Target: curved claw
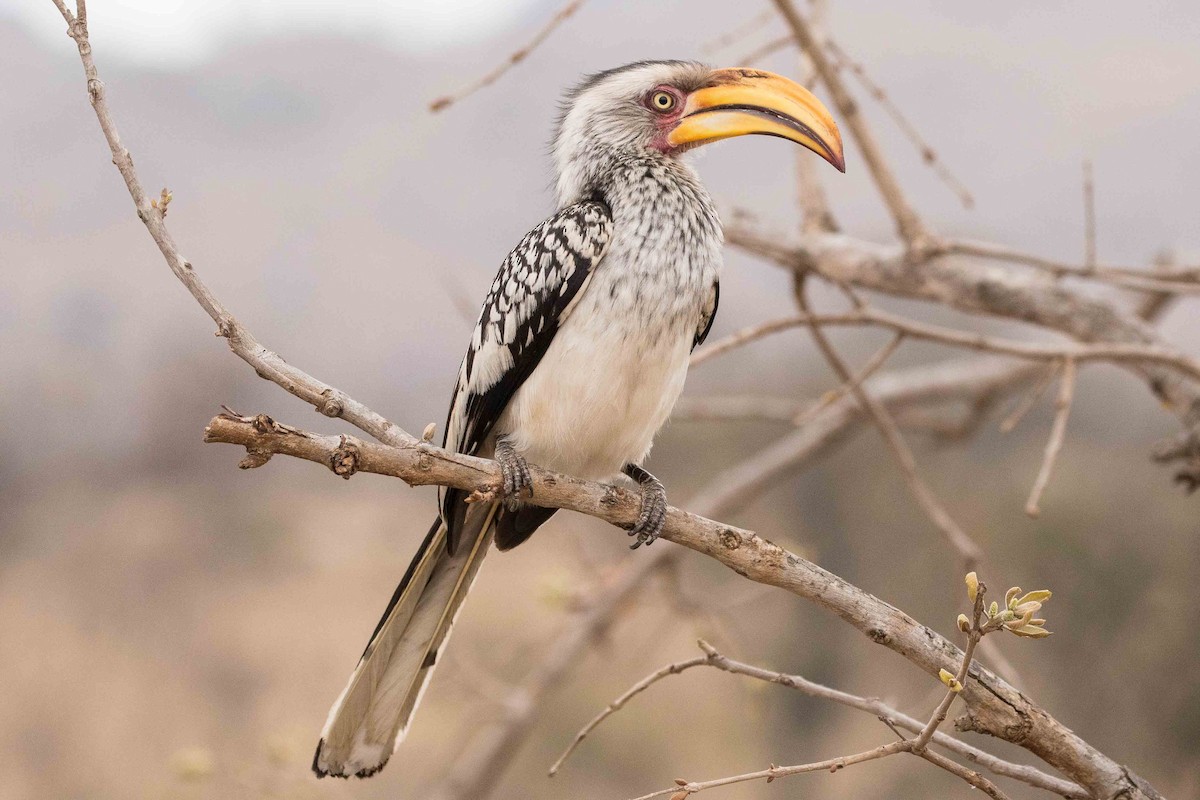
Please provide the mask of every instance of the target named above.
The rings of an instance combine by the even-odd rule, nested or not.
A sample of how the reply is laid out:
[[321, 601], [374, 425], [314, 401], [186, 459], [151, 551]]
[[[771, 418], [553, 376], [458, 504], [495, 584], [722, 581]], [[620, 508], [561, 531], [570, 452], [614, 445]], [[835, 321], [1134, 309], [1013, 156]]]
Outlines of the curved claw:
[[641, 510], [638, 521], [628, 532], [631, 537], [635, 537], [636, 541], [630, 545], [630, 549], [636, 549], [642, 545], [650, 545], [659, 537], [665, 525], [668, 506], [665, 489], [662, 484], [651, 476], [648, 480], [642, 483], [641, 492], [642, 497]]
[[527, 461], [512, 446], [507, 440], [501, 439], [496, 445], [494, 457], [501, 468], [502, 478], [501, 492], [506, 506], [511, 510], [515, 510], [519, 503], [519, 499], [522, 493], [528, 491], [528, 496], [533, 497], [532, 480]]

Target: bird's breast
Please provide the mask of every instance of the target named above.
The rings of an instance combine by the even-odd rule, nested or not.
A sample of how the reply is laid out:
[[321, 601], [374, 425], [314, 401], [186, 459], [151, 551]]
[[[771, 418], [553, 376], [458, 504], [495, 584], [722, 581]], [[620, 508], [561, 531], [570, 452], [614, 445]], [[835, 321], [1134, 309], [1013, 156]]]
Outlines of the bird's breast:
[[616, 225], [613, 242], [535, 370], [515, 394], [497, 428], [533, 463], [582, 478], [603, 479], [614, 475], [627, 463], [640, 463], [649, 452], [655, 435], [669, 416], [683, 388], [693, 339], [720, 264], [719, 240], [693, 247], [687, 234], [661, 227], [622, 230]]

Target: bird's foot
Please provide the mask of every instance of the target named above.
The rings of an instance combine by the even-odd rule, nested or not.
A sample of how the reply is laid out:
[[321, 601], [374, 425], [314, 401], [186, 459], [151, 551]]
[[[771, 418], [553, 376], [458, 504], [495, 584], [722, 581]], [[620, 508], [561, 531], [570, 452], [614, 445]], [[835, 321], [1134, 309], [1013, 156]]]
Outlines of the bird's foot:
[[629, 549], [636, 549], [642, 545], [652, 544], [659, 536], [665, 524], [668, 507], [665, 488], [661, 482], [653, 475], [639, 466], [631, 464], [624, 468], [624, 473], [637, 482], [641, 490], [641, 509], [638, 521], [627, 533], [636, 539]]
[[520, 494], [527, 491], [530, 498], [533, 494], [532, 480], [526, 459], [516, 451], [507, 439], [501, 438], [496, 445], [494, 457], [501, 468], [502, 476], [501, 494], [506, 506], [510, 510], [515, 510], [519, 505]]

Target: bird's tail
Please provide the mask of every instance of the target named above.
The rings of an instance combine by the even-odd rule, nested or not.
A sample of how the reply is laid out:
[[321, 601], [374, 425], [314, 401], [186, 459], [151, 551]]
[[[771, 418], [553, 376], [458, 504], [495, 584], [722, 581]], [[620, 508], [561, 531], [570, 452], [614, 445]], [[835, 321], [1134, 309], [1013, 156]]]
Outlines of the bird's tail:
[[497, 503], [478, 503], [469, 507], [454, 555], [448, 553], [446, 525], [439, 519], [432, 527], [402, 579], [346, 687], [331, 710], [314, 755], [313, 770], [319, 776], [368, 777], [381, 770], [403, 738], [460, 609], [492, 539]]

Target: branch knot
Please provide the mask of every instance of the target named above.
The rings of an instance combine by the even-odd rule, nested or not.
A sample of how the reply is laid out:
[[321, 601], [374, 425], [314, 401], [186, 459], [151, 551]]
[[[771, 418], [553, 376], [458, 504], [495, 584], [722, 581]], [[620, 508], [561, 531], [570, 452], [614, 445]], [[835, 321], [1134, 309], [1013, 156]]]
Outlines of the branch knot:
[[332, 453], [330, 457], [330, 467], [334, 473], [347, 480], [358, 471], [361, 458], [361, 450], [355, 442], [343, 434], [340, 439], [340, 444]]

